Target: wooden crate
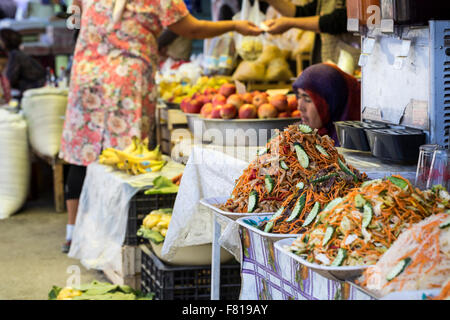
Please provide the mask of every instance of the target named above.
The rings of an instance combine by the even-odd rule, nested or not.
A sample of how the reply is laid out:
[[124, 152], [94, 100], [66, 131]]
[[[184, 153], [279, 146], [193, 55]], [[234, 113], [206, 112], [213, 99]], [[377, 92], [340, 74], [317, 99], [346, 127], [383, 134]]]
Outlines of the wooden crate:
[[119, 274], [113, 270], [104, 270], [103, 272], [107, 279], [116, 285], [127, 285], [136, 290], [141, 290], [141, 273], [137, 274], [128, 276], [123, 276]]
[[114, 284], [121, 285], [128, 285], [135, 289], [140, 289], [141, 258], [141, 249], [137, 246], [123, 246], [121, 250], [121, 265], [119, 270], [107, 269], [103, 270], [103, 272], [108, 279]]

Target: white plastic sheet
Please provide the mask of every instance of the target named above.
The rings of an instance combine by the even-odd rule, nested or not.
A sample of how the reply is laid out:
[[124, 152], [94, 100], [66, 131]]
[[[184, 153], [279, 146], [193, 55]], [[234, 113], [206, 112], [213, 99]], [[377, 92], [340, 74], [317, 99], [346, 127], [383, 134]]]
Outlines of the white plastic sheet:
[[119, 171], [114, 171], [111, 167], [94, 163], [88, 166], [85, 180], [80, 198], [80, 202], [77, 215], [69, 257], [79, 259], [86, 268], [102, 270], [108, 269], [121, 270], [121, 248], [125, 239], [130, 200], [139, 190], [152, 185], [155, 178], [161, 175], [171, 179], [183, 172], [184, 166], [172, 161], [165, 166], [161, 172], [149, 173], [137, 176], [131, 176]]
[[9, 217], [22, 207], [27, 197], [30, 177], [30, 164], [28, 147], [27, 128], [27, 124], [21, 115], [12, 113], [0, 108], [0, 219], [4, 219]]

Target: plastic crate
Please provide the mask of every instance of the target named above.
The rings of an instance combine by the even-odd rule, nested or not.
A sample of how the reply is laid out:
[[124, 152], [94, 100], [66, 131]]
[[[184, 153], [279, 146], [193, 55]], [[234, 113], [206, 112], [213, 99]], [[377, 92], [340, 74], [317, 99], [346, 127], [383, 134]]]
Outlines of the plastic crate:
[[154, 210], [168, 208], [173, 208], [177, 194], [167, 194], [145, 195], [143, 191], [139, 191], [131, 200], [130, 202], [127, 226], [125, 239], [123, 244], [133, 246], [148, 242], [148, 240], [137, 236], [136, 234], [140, 227], [145, 216]]
[[[145, 293], [155, 293], [154, 300], [211, 300], [211, 266], [171, 266], [164, 263], [147, 247], [141, 246], [142, 250], [141, 279], [141, 290]], [[221, 264], [220, 279], [220, 300], [238, 300], [240, 295], [241, 283], [240, 263]]]

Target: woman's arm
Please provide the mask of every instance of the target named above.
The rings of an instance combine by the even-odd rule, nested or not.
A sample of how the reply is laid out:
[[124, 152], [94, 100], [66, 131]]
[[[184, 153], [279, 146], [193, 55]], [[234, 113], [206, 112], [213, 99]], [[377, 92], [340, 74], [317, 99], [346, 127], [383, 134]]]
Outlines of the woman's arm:
[[235, 31], [241, 34], [246, 35], [256, 36], [262, 33], [260, 29], [252, 23], [247, 21], [219, 21], [215, 22], [203, 20], [199, 20], [189, 14], [179, 21], [169, 26], [168, 28], [175, 33], [181, 36], [191, 39], [201, 39], [215, 37], [231, 31]]
[[297, 28], [308, 31], [320, 32], [320, 16], [314, 16], [310, 17], [298, 18], [283, 17], [276, 19], [266, 21], [265, 24], [270, 28], [266, 31], [271, 34], [280, 34], [285, 32], [293, 28]]

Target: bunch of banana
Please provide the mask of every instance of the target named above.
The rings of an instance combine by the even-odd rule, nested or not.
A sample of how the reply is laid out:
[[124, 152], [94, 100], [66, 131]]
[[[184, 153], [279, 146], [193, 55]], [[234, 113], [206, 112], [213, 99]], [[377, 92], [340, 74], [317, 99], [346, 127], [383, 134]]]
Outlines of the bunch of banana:
[[136, 175], [160, 171], [166, 163], [163, 159], [158, 145], [152, 152], [148, 148], [148, 138], [142, 141], [136, 137], [133, 137], [132, 143], [128, 147], [123, 150], [119, 150], [114, 148], [108, 148], [103, 150], [99, 158], [99, 163], [116, 167], [117, 169], [125, 171], [129, 174]]
[[167, 211], [161, 210], [156, 210], [154, 211], [153, 211], [145, 217], [142, 224], [144, 228], [146, 228], [153, 231], [158, 232], [164, 237], [166, 236], [167, 232], [172, 216], [172, 214]]
[[64, 287], [59, 293], [57, 297], [57, 300], [71, 300], [75, 297], [77, 296], [81, 296], [82, 292], [78, 290], [74, 289], [70, 287]]

